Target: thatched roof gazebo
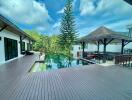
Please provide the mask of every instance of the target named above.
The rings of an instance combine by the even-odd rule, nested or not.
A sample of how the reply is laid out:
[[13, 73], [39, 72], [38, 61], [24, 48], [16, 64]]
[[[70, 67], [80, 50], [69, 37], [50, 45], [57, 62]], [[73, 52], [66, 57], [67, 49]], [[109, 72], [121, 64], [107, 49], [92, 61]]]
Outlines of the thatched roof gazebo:
[[122, 34], [118, 32], [116, 32], [103, 26], [101, 27], [100, 27], [94, 31], [87, 35], [83, 37], [78, 40], [79, 43], [82, 43], [83, 47], [83, 52], [84, 54], [84, 49], [85, 43], [97, 43], [98, 45], [98, 53], [99, 51], [99, 45], [102, 44], [104, 45], [104, 55], [106, 52], [106, 46], [111, 43], [122, 43], [122, 47], [121, 52], [123, 55], [123, 50], [124, 46], [131, 42], [132, 42], [132, 38], [129, 38], [129, 37]]

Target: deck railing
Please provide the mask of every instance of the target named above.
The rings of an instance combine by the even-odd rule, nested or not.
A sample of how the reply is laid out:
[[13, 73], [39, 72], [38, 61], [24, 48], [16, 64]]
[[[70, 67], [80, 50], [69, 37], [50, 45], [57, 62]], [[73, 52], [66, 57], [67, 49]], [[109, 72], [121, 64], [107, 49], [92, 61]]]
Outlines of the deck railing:
[[78, 59], [84, 61], [82, 62], [87, 62], [89, 64], [96, 64], [96, 62], [83, 58]]
[[131, 68], [132, 60], [132, 55], [128, 55], [124, 54], [126, 55], [121, 55], [115, 56], [115, 64], [119, 64], [125, 66], [130, 66]]

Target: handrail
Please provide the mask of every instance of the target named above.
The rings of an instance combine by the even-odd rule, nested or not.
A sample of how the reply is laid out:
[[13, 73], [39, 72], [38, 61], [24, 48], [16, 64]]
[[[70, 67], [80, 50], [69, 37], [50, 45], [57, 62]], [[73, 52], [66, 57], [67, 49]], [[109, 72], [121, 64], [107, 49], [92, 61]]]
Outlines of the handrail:
[[122, 55], [119, 55], [115, 56], [115, 64], [119, 64], [123, 65], [123, 66], [127, 64], [131, 64], [132, 59], [132, 55], [126, 54]]
[[81, 60], [82, 60], [87, 62], [91, 64], [97, 64], [95, 62], [87, 59], [81, 58], [78, 59]]

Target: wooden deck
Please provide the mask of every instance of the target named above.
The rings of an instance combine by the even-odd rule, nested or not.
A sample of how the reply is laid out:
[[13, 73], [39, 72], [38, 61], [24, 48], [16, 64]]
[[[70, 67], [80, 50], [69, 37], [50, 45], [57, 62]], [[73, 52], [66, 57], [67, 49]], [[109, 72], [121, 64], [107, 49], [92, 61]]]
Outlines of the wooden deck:
[[[27, 71], [32, 64], [31, 64], [36, 58], [32, 59], [30, 63], [30, 59], [32, 57], [25, 57], [25, 59], [18, 60], [18, 63], [16, 62], [8, 64], [1, 67], [5, 67], [6, 68], [1, 68], [0, 77], [0, 100], [132, 100], [132, 69], [125, 68], [117, 66], [105, 67], [100, 66], [96, 65], [91, 65], [82, 67], [74, 68], [70, 68], [62, 69], [54, 71], [43, 72], [31, 73], [27, 73]], [[21, 64], [20, 68], [19, 66], [19, 60]], [[16, 63], [14, 67], [10, 65], [14, 65], [14, 63]], [[25, 66], [23, 63], [25, 63], [26, 62]]]
[[2, 97], [6, 97], [8, 93], [15, 85], [16, 87], [16, 85], [23, 76], [27, 74], [28, 71], [35, 61], [39, 59], [38, 54], [35, 54], [31, 56], [25, 56], [18, 59], [12, 61], [8, 63], [1, 65], [0, 66], [0, 100], [11, 100], [9, 99], [5, 99]]

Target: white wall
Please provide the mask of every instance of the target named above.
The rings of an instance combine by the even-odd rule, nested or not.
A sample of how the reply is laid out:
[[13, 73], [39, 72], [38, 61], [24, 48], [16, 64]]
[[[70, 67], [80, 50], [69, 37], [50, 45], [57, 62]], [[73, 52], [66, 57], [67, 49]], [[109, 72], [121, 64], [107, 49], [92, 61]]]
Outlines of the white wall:
[[[74, 58], [77, 58], [77, 52], [80, 51], [81, 51], [81, 46], [79, 45], [74, 45], [73, 48], [74, 49], [70, 52], [72, 53]], [[80, 49], [79, 50], [79, 48], [80, 48]]]
[[[20, 42], [20, 36], [8, 31], [4, 30], [0, 32], [0, 38], [1, 36], [2, 40], [0, 40], [0, 64], [6, 63], [5, 62], [5, 57], [4, 44], [4, 37], [6, 37], [12, 39], [17, 40], [18, 46], [18, 57], [24, 56], [22, 54], [21, 56], [20, 49], [20, 45], [19, 40]], [[10, 61], [13, 59], [9, 60]], [[6, 60], [6, 62], [7, 62], [7, 61]]]
[[124, 47], [127, 49], [132, 49], [132, 42], [128, 44]]
[[5, 60], [4, 45], [4, 39], [0, 31], [0, 38], [1, 36], [0, 45], [0, 64], [4, 62]]
[[25, 39], [21, 41], [25, 42], [25, 50], [27, 50], [27, 43], [29, 43], [29, 41], [26, 37]]
[[[121, 52], [121, 44], [109, 44], [108, 46], [107, 44], [106, 51], [109, 52]], [[100, 47], [100, 50], [102, 53], [104, 48], [102, 44]]]
[[[109, 44], [111, 45], [107, 45], [106, 50], [108, 52], [121, 52], [121, 44]], [[97, 51], [97, 45], [93, 44], [87, 44], [86, 49], [85, 47], [85, 51], [91, 52], [96, 51]], [[77, 56], [77, 52], [83, 52], [81, 51], [83, 50], [78, 48], [80, 47], [81, 48], [81, 45], [74, 45], [73, 48], [72, 53], [74, 58], [78, 57]], [[103, 53], [103, 47], [104, 49], [103, 45], [100, 45], [100, 49], [99, 47], [101, 53], [102, 51]], [[127, 47], [131, 47], [132, 49], [132, 45], [131, 44]]]

